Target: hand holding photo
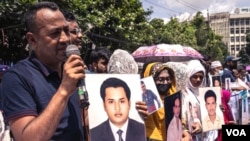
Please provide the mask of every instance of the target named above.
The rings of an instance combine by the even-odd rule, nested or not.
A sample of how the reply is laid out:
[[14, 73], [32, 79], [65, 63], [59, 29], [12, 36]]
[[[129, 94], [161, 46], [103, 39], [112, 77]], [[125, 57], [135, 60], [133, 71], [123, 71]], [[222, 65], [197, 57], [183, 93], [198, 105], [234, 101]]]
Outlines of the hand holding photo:
[[151, 114], [156, 111], [160, 108], [163, 107], [163, 104], [162, 104], [160, 96], [158, 92], [152, 76], [148, 76], [150, 77], [146, 77], [142, 79], [141, 80], [141, 87], [143, 92], [142, 95], [142, 101], [146, 103], [148, 108], [148, 113]]

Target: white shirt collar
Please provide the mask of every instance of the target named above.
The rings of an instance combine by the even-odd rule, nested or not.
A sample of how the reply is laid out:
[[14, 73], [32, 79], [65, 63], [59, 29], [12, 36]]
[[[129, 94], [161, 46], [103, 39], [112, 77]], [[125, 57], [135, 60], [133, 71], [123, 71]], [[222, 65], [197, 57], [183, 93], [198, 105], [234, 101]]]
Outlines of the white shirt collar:
[[126, 140], [126, 135], [128, 124], [128, 119], [127, 119], [123, 126], [120, 128], [116, 127], [109, 119], [109, 123], [113, 134], [115, 138], [115, 141], [119, 141], [119, 134], [118, 136], [117, 132], [119, 129], [123, 131], [122, 133], [122, 137], [124, 141]]

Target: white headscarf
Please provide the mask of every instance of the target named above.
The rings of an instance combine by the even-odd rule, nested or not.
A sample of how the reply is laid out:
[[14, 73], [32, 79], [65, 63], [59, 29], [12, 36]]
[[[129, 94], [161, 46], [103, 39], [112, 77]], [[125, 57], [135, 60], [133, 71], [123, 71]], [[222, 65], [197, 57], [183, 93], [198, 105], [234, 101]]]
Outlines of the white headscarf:
[[190, 80], [191, 76], [192, 76], [196, 73], [202, 71], [204, 74], [204, 76], [205, 77], [205, 69], [203, 65], [201, 64], [199, 60], [192, 60], [188, 62], [187, 67], [188, 65], [187, 76], [187, 86], [194, 94], [198, 95], [198, 91], [199, 87], [203, 84], [204, 81], [204, 77], [201, 84], [201, 85], [197, 87], [194, 87], [191, 82]]
[[125, 50], [118, 49], [114, 51], [110, 58], [108, 63], [107, 68], [108, 73], [126, 74], [137, 74], [138, 72], [138, 65], [135, 61], [132, 55]]

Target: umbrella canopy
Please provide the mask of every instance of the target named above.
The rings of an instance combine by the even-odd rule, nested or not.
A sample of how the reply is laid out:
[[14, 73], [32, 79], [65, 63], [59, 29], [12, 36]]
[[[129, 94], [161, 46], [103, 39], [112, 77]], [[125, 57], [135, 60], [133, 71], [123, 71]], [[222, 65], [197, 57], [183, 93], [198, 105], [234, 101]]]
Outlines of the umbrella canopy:
[[132, 55], [138, 63], [139, 62], [153, 62], [151, 61], [167, 62], [171, 61], [178, 62], [187, 61], [196, 58], [193, 56], [191, 56], [184, 51], [182, 46], [178, 44], [157, 44], [159, 45], [148, 46], [144, 46], [140, 47], [132, 53]]
[[183, 51], [189, 56], [196, 59], [200, 59], [204, 58], [198, 51], [191, 47], [187, 46], [183, 46]]

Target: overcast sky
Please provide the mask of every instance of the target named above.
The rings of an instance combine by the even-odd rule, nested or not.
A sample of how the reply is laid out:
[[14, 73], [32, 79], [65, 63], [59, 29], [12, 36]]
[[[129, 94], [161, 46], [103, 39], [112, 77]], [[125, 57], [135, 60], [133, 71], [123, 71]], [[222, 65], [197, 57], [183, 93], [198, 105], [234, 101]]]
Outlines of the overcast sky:
[[151, 7], [153, 7], [154, 12], [151, 16], [151, 18], [159, 18], [168, 19], [173, 16], [179, 16], [184, 15], [188, 13], [193, 14], [197, 12], [198, 11], [202, 11], [206, 16], [207, 11], [209, 11], [209, 13], [224, 12], [233, 12], [236, 7], [249, 7], [250, 9], [250, 0], [139, 0], [142, 2], [144, 9]]

